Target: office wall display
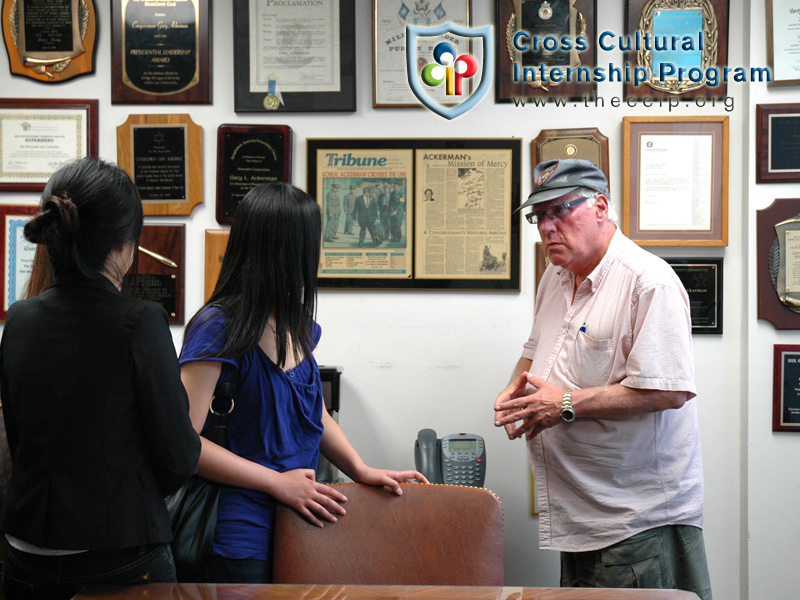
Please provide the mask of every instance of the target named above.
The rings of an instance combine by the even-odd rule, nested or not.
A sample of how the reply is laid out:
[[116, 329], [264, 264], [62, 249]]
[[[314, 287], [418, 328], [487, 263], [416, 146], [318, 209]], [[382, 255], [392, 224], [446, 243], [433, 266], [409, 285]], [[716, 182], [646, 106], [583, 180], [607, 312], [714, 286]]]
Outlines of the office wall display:
[[[426, 27], [434, 27], [450, 23], [466, 28], [470, 27], [471, 15], [471, 0], [442, 0], [435, 2], [399, 3], [395, 0], [372, 0], [372, 52], [373, 108], [406, 108], [423, 106], [410, 89], [407, 73], [406, 48], [406, 25]], [[471, 54], [471, 42], [469, 38], [448, 34], [444, 36], [418, 38], [416, 67], [418, 76], [429, 63], [426, 57], [432, 56], [435, 46], [444, 40], [455, 47], [456, 55]], [[444, 105], [448, 105], [448, 94], [453, 95], [447, 80], [434, 87], [425, 86], [429, 96], [434, 101]], [[468, 96], [474, 87], [471, 78], [463, 80], [463, 97]], [[479, 66], [477, 72], [482, 72]]]
[[[168, 314], [170, 323], [177, 324], [184, 324], [185, 262], [185, 225], [144, 225], [140, 239], [138, 260], [123, 280], [123, 293], [136, 298], [153, 301], [164, 307]], [[133, 269], [138, 266], [138, 270], [134, 273]]]
[[278, 181], [291, 183], [292, 147], [292, 132], [290, 127], [283, 125], [225, 125], [219, 126], [217, 134], [217, 173], [216, 218], [219, 223], [232, 223], [236, 207], [247, 192], [257, 185]]
[[[597, 63], [597, 49], [596, 0], [504, 0], [495, 2], [496, 47], [495, 52], [495, 101], [499, 103], [510, 102], [526, 102], [528, 98], [556, 96], [576, 101], [595, 100], [596, 84], [592, 79], [579, 81], [575, 70], [582, 67], [592, 70]], [[572, 48], [566, 48], [559, 41], [567, 36], [576, 42], [579, 36], [585, 37], [585, 45], [574, 43]], [[567, 80], [568, 69], [573, 75]]]
[[210, 0], [174, 0], [170, 2], [153, 2], [146, 0], [111, 0], [112, 24], [112, 103], [127, 104], [208, 104], [212, 103], [211, 68], [211, 11]]
[[581, 159], [590, 161], [603, 172], [610, 186], [608, 140], [597, 128], [583, 128], [579, 129], [544, 129], [531, 143], [531, 169], [541, 162], [553, 159]]
[[768, 104], [756, 106], [756, 183], [793, 183], [800, 182], [800, 104]]
[[[678, 95], [684, 98], [724, 98], [727, 93], [727, 83], [723, 80], [714, 80], [716, 70], [709, 78], [709, 69], [719, 69], [720, 75], [727, 64], [728, 44], [729, 0], [626, 0], [626, 34], [625, 41], [607, 40], [625, 51], [625, 62], [634, 67], [646, 68], [646, 80], [636, 85], [633, 75], [624, 84], [625, 98], [664, 97]], [[645, 35], [652, 41], [649, 45], [645, 41]]]
[[356, 111], [355, 15], [354, 0], [322, 0], [312, 3], [280, 3], [267, 0], [234, 0], [234, 91], [236, 112], [289, 112]]
[[0, 99], [0, 191], [38, 192], [43, 190], [47, 181], [62, 163], [70, 160], [98, 156], [98, 100], [64, 99]]
[[227, 246], [229, 235], [229, 229], [205, 229], [205, 262], [204, 285], [204, 302], [208, 301], [216, 285]]
[[203, 202], [203, 160], [202, 127], [194, 123], [187, 114], [139, 114], [129, 116], [125, 123], [117, 127], [117, 160], [119, 165], [129, 173], [136, 183], [141, 195], [145, 216], [189, 216], [196, 206]]
[[692, 334], [723, 334], [723, 260], [719, 258], [665, 258], [666, 262], [671, 266], [684, 286], [689, 297], [692, 328]]
[[97, 25], [93, 0], [61, 0], [46, 2], [39, 0], [3, 0], [2, 15], [3, 32], [11, 73], [47, 83], [56, 83], [94, 72], [95, 48]]
[[774, 345], [773, 354], [773, 412], [772, 431], [800, 431], [800, 345]]
[[26, 240], [23, 234], [24, 226], [39, 209], [38, 205], [0, 205], [0, 252], [2, 256], [2, 279], [0, 283], [0, 294], [3, 302], [0, 306], [0, 321], [4, 321], [9, 307], [18, 300], [24, 298], [33, 267], [35, 253], [37, 245]]
[[768, 321], [777, 329], [800, 329], [800, 252], [800, 199], [776, 199], [769, 207], [757, 211], [757, 272], [758, 318]]
[[307, 144], [308, 175], [307, 190], [315, 196], [323, 212], [323, 236], [319, 283], [322, 288], [493, 290], [520, 290], [520, 217], [513, 211], [520, 206], [521, 139], [308, 139]]
[[725, 116], [702, 117], [623, 117], [623, 233], [642, 246], [726, 246], [728, 237], [728, 194], [729, 118]]
[[768, 63], [772, 76], [768, 86], [783, 86], [800, 85], [800, 42], [796, 33], [800, 27], [800, 3], [796, 0], [766, 0], [767, 50]]

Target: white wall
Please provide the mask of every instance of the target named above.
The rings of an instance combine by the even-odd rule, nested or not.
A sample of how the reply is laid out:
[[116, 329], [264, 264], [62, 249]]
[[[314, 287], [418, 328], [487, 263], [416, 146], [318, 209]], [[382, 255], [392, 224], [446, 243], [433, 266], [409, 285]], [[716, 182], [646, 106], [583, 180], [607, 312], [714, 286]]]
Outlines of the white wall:
[[[773, 344], [798, 344], [798, 332], [794, 330], [777, 331], [769, 322], [757, 319], [757, 288], [756, 211], [767, 208], [778, 198], [800, 198], [800, 184], [755, 184], [756, 130], [756, 104], [793, 103], [800, 101], [797, 87], [769, 88], [764, 84], [750, 86], [749, 93], [747, 136], [747, 163], [744, 181], [749, 196], [743, 222], [747, 224], [747, 281], [753, 282], [747, 289], [746, 333], [747, 395], [747, 507], [749, 547], [749, 597], [755, 600], [762, 598], [788, 599], [797, 597], [796, 587], [800, 579], [796, 565], [796, 558], [800, 552], [800, 520], [795, 512], [800, 500], [800, 481], [796, 467], [800, 454], [800, 443], [795, 432], [771, 432]], [[751, 46], [749, 54], [751, 65], [766, 64], [766, 27], [764, 2], [752, 2], [750, 9]]]
[[[527, 460], [523, 442], [510, 442], [492, 426], [492, 402], [509, 378], [531, 326], [534, 291], [533, 243], [538, 239], [535, 227], [522, 223], [522, 292], [391, 292], [321, 291], [318, 316], [324, 332], [317, 361], [344, 367], [340, 423], [370, 465], [409, 469], [413, 464], [413, 443], [418, 429], [431, 426], [441, 434], [459, 431], [478, 433], [486, 439], [488, 460], [486, 486], [498, 494], [505, 508], [506, 580], [509, 585], [558, 586], [558, 554], [538, 550], [538, 519], [531, 517]], [[745, 293], [755, 273], [755, 262], [746, 250], [754, 235], [754, 216], [744, 209], [742, 173], [753, 170], [742, 151], [754, 157], [753, 143], [744, 144], [752, 111], [744, 86], [730, 85], [728, 95], [735, 98], [735, 108], [680, 106], [671, 113], [680, 116], [726, 114], [731, 118], [729, 229], [729, 248], [655, 249], [660, 256], [724, 257], [724, 336], [695, 336], [698, 395], [706, 479], [706, 541], [715, 596], [722, 599], [746, 598], [747, 501], [760, 509], [750, 514], [752, 599], [788, 597], [788, 586], [775, 574], [791, 572], [799, 535], [789, 510], [800, 494], [789, 468], [798, 451], [791, 436], [775, 437], [768, 432], [772, 342], [792, 336], [791, 332], [780, 336], [755, 319], [754, 288]], [[523, 195], [530, 187], [530, 142], [544, 128], [598, 127], [610, 140], [612, 202], [621, 210], [622, 117], [628, 115], [667, 115], [666, 108], [610, 107], [611, 97], [622, 97], [622, 83], [599, 84], [598, 95], [606, 100], [605, 107], [522, 108], [493, 104], [493, 91], [474, 109], [451, 123], [426, 110], [372, 110], [370, 0], [356, 0], [357, 90], [358, 111], [353, 114], [235, 114], [233, 107], [232, 10], [228, 2], [216, 0], [213, 15], [214, 104], [210, 106], [110, 105], [110, 14], [107, 2], [95, 2], [100, 22], [96, 74], [53, 86], [9, 75], [6, 59], [0, 59], [0, 93], [7, 97], [99, 98], [100, 102], [100, 156], [116, 160], [116, 128], [132, 113], [188, 113], [204, 130], [204, 169], [205, 203], [188, 219], [147, 218], [148, 223], [187, 223], [186, 319], [203, 303], [204, 229], [219, 227], [214, 218], [216, 129], [221, 123], [289, 124], [294, 132], [294, 183], [305, 188], [305, 139], [313, 137], [518, 137], [523, 139]], [[744, 0], [731, 0], [729, 65], [765, 64], [760, 32], [749, 57], [740, 41], [746, 38]], [[598, 30], [624, 34], [624, 1], [598, 1]], [[474, 27], [494, 23], [494, 2], [473, 0]], [[746, 434], [751, 436], [750, 472], [754, 474], [749, 496], [745, 496]], [[0, 202], [36, 202], [37, 196], [6, 193]], [[763, 6], [753, 8], [753, 29], [763, 32]], [[601, 62], [625, 63], [620, 54], [600, 52]], [[746, 411], [745, 389], [757, 400], [757, 411]], [[766, 205], [772, 192], [758, 188]], [[183, 330], [173, 327], [178, 346]], [[751, 225], [745, 238], [742, 224]]]

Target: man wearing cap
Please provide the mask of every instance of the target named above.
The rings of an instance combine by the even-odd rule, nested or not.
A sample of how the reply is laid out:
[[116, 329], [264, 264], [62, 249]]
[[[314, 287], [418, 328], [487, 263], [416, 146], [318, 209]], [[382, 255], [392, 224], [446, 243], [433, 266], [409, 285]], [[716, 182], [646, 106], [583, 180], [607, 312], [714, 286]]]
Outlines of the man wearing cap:
[[604, 174], [587, 160], [549, 160], [534, 167], [534, 189], [521, 208], [528, 221], [537, 225], [549, 263], [537, 291], [533, 326], [510, 384], [495, 400], [495, 425], [504, 427], [510, 439], [526, 437], [538, 493], [541, 548], [561, 551], [561, 586], [672, 588], [694, 591], [704, 600], [712, 598], [703, 538], [703, 477], [695, 398], [694, 365], [688, 296], [668, 263], [634, 244], [617, 229]]

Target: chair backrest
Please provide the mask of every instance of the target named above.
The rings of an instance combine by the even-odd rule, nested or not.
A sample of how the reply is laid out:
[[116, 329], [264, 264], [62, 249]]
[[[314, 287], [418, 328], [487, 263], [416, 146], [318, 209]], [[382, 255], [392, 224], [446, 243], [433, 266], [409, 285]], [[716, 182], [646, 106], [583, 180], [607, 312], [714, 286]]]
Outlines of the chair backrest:
[[500, 501], [491, 491], [480, 488], [423, 484], [402, 484], [403, 496], [388, 493], [384, 489], [358, 484], [333, 485], [349, 499], [344, 504], [347, 514], [321, 528], [311, 525], [286, 505], [278, 505], [275, 519], [273, 583], [495, 586], [504, 585], [503, 513]]

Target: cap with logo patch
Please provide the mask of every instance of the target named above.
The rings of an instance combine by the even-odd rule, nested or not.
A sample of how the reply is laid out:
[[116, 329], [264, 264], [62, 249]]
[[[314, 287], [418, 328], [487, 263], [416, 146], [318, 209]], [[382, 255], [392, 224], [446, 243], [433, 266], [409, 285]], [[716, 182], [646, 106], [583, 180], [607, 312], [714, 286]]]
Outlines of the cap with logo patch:
[[553, 159], [538, 164], [534, 169], [533, 177], [534, 187], [527, 200], [521, 205], [520, 209], [539, 203], [548, 201], [565, 195], [581, 187], [590, 189], [607, 196], [609, 195], [607, 179], [601, 170], [589, 161], [580, 159]]

